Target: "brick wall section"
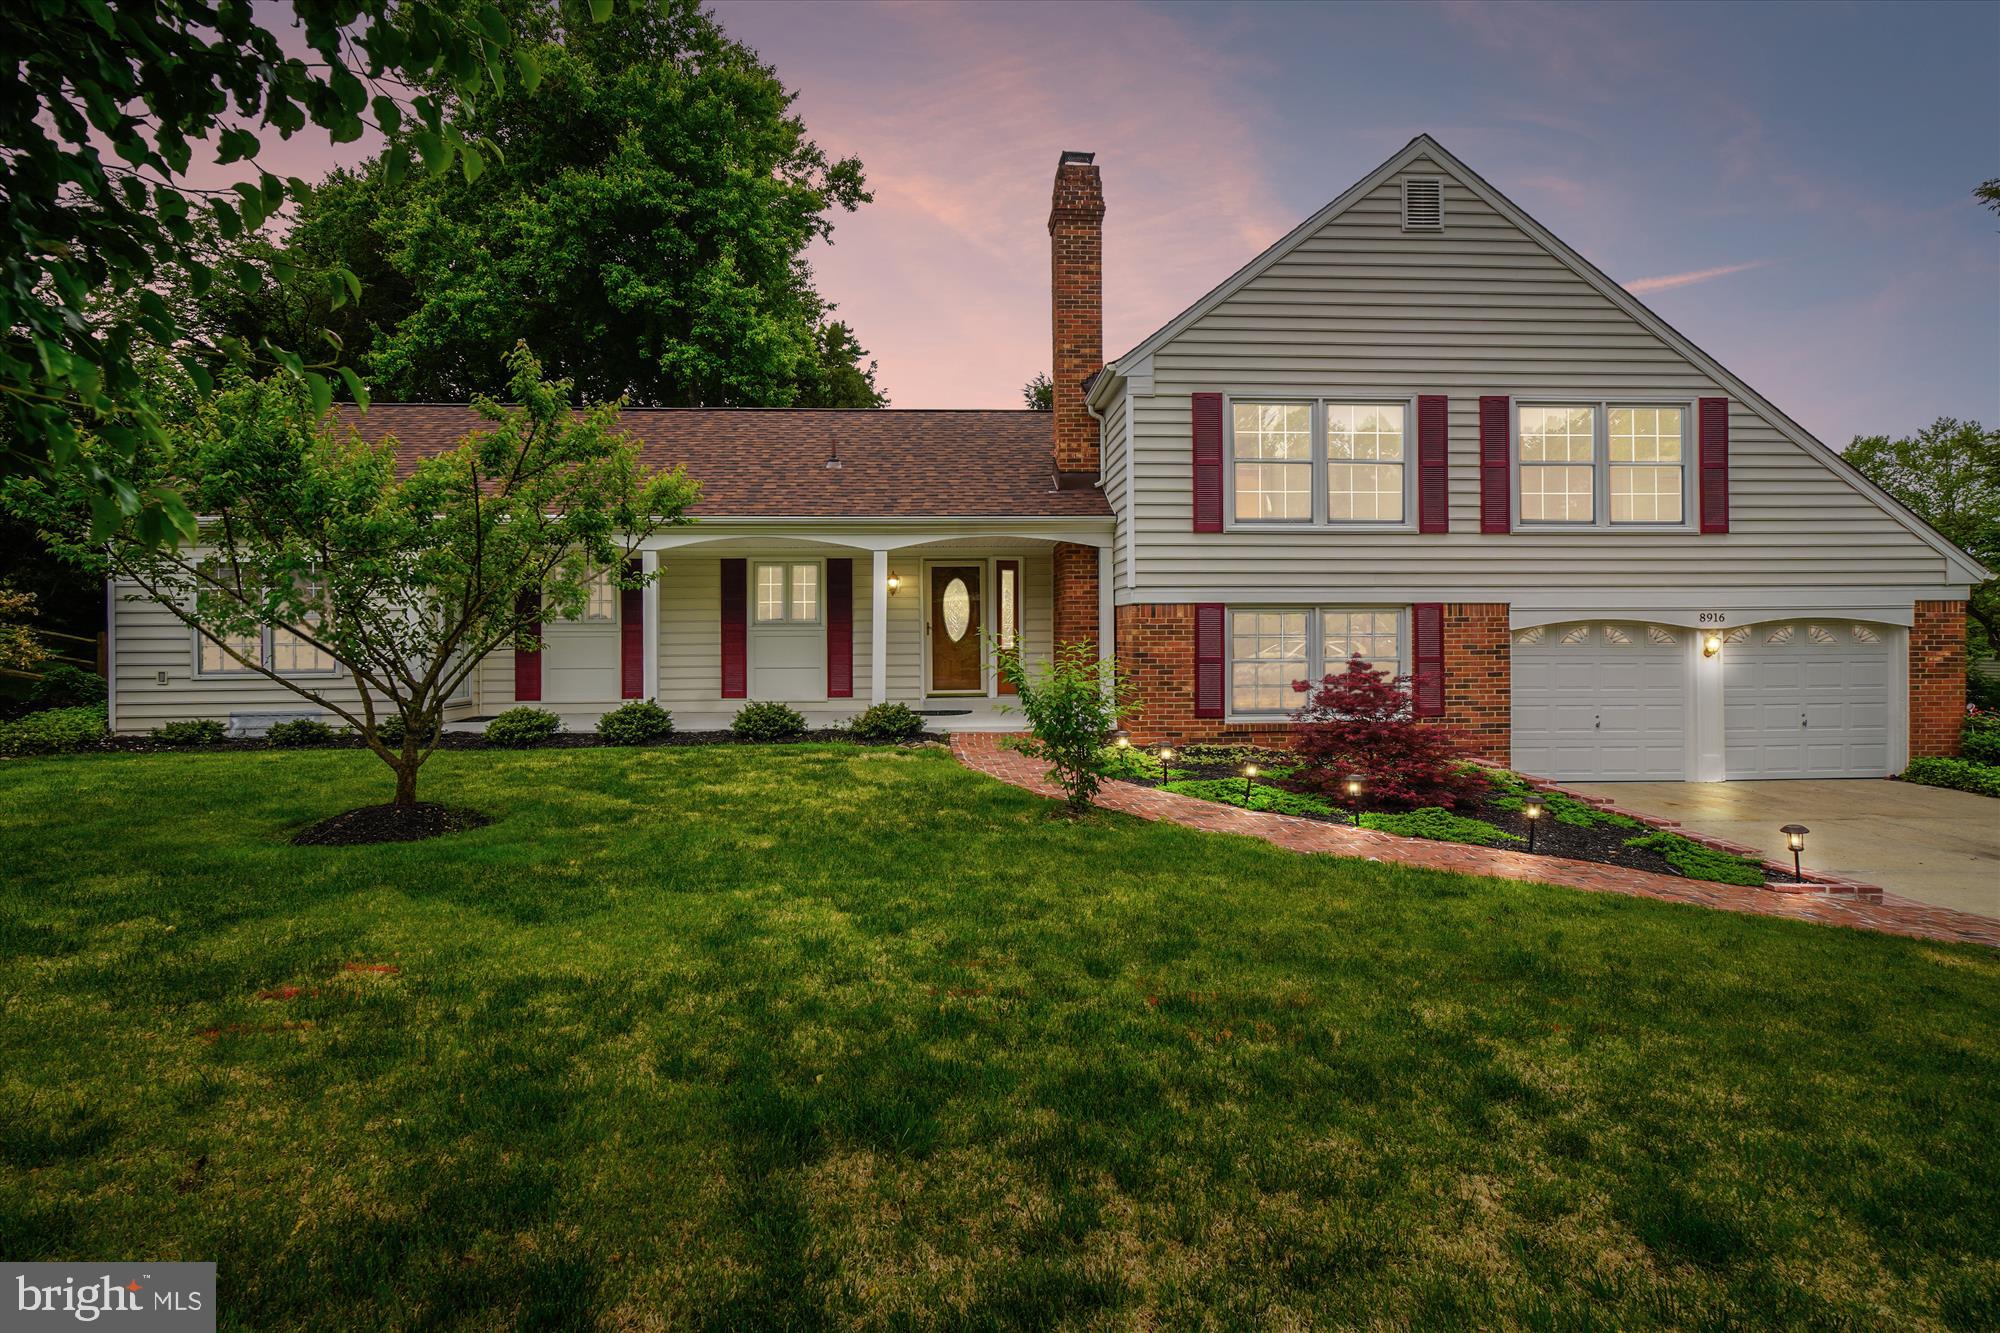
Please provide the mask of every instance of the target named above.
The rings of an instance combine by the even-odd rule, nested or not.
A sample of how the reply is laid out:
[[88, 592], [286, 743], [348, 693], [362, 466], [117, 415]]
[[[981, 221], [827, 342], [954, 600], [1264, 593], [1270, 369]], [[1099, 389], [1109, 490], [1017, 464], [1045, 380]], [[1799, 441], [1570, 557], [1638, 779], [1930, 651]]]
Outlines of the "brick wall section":
[[1917, 601], [1909, 643], [1910, 724], [1909, 753], [1911, 758], [1958, 755], [1966, 701], [1965, 601]]
[[1056, 173], [1048, 224], [1051, 240], [1052, 276], [1052, 356], [1054, 457], [1058, 472], [1099, 473], [1099, 436], [1097, 424], [1084, 407], [1082, 382], [1102, 367], [1102, 221], [1105, 209], [1098, 168], [1085, 155], [1065, 153]]
[[1279, 746], [1290, 744], [1286, 726], [1245, 726], [1194, 716], [1193, 658], [1194, 652], [1194, 607], [1190, 604], [1130, 604], [1116, 607], [1115, 626], [1118, 659], [1142, 709], [1125, 723], [1137, 744], [1223, 739]]
[[1054, 590], [1053, 633], [1057, 645], [1085, 641], [1095, 645], [1099, 635], [1099, 607], [1098, 552], [1096, 548], [1069, 543], [1057, 543], [1052, 556]]
[[1510, 762], [1511, 728], [1511, 641], [1508, 603], [1451, 604], [1444, 605], [1445, 714], [1440, 721], [1461, 737], [1469, 754], [1503, 765]]

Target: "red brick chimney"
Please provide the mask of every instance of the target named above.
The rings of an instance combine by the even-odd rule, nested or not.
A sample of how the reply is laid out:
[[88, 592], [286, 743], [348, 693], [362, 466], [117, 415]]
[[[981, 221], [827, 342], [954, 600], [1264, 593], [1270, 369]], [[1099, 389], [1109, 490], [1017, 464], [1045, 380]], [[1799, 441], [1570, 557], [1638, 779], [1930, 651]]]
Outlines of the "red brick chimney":
[[1099, 172], [1091, 152], [1063, 151], [1055, 178], [1049, 222], [1052, 255], [1053, 411], [1053, 447], [1057, 474], [1084, 474], [1093, 479], [1100, 471], [1098, 425], [1084, 407], [1083, 381], [1102, 368], [1102, 221], [1105, 209]]

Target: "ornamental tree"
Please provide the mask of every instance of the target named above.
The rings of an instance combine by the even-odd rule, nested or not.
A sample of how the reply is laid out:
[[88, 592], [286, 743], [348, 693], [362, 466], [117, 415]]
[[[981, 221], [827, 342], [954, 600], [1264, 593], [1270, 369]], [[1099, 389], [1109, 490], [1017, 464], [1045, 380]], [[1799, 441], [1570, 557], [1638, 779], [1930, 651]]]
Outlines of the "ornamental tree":
[[1360, 774], [1366, 782], [1364, 799], [1372, 806], [1388, 808], [1457, 807], [1477, 789], [1477, 779], [1462, 767], [1456, 739], [1446, 729], [1416, 719], [1406, 677], [1394, 676], [1357, 656], [1351, 657], [1343, 673], [1326, 675], [1317, 686], [1298, 681], [1293, 688], [1309, 696], [1294, 714], [1293, 753], [1305, 763], [1297, 778], [1303, 784], [1336, 799], [1344, 799], [1343, 784], [1348, 774]]
[[[638, 543], [663, 525], [682, 523], [699, 487], [682, 472], [642, 469], [636, 444], [618, 430], [618, 403], [572, 409], [570, 383], [545, 380], [537, 359], [519, 345], [509, 357], [512, 407], [481, 396], [472, 405], [488, 424], [452, 449], [399, 471], [391, 439], [370, 445], [285, 375], [228, 383], [211, 398], [184, 395], [185, 415], [132, 460], [149, 483], [178, 488], [201, 516], [198, 540], [181, 548], [92, 535], [84, 483], [17, 480], [8, 493], [13, 507], [34, 517], [58, 552], [100, 575], [130, 580], [244, 669], [264, 677], [347, 722], [396, 777], [395, 803], [414, 804], [418, 772], [436, 747], [443, 706], [486, 655], [508, 644], [537, 648], [530, 627], [544, 615], [579, 616], [598, 570], [631, 588], [625, 562]], [[260, 650], [266, 626], [294, 651], [321, 651], [336, 663], [353, 692], [330, 689], [327, 680], [277, 671]]]
[[1123, 718], [1137, 711], [1132, 692], [1111, 661], [1100, 658], [1090, 641], [1057, 644], [1050, 658], [1032, 668], [1025, 666], [1017, 652], [994, 649], [998, 677], [1013, 687], [1031, 733], [1008, 743], [1022, 754], [1049, 762], [1046, 776], [1065, 791], [1065, 813], [1073, 819], [1088, 810], [1101, 785], [1104, 743]]
[[[297, 34], [288, 50], [267, 7], [236, 0], [171, 0], [114, 4], [99, 0], [18, 0], [0, 8], [0, 46], [11, 74], [0, 102], [0, 386], [0, 473], [73, 468], [90, 484], [100, 535], [130, 520], [143, 540], [192, 535], [193, 517], [169, 489], [140, 482], [133, 456], [144, 446], [162, 448], [163, 406], [142, 366], [148, 347], [190, 356], [190, 375], [205, 391], [210, 372], [161, 292], [174, 286], [258, 285], [261, 270], [249, 261], [213, 265], [202, 240], [210, 230], [226, 240], [257, 233], [267, 219], [309, 195], [309, 185], [259, 167], [262, 144], [316, 127], [335, 145], [378, 130], [397, 144], [384, 169], [406, 172], [416, 160], [438, 175], [457, 163], [475, 181], [495, 147], [466, 134], [445, 112], [507, 89], [510, 77], [531, 91], [541, 75], [534, 51], [518, 44], [508, 19], [495, 4], [415, 5], [389, 0], [294, 0], [286, 7]], [[309, 344], [251, 346], [235, 339], [211, 348], [241, 365], [278, 365], [317, 395], [329, 395], [339, 346], [315, 334]], [[362, 295], [356, 274], [338, 264], [317, 275], [334, 307]], [[193, 171], [197, 149], [240, 179], [202, 187]], [[590, 0], [593, 18], [609, 17], [611, 0]]]

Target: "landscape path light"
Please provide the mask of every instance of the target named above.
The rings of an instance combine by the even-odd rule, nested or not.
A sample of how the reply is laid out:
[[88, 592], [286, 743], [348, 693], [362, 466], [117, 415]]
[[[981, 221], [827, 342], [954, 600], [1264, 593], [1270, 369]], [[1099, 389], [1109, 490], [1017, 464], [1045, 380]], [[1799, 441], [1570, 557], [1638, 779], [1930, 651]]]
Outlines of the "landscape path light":
[[1163, 786], [1169, 781], [1169, 765], [1174, 756], [1174, 751], [1171, 747], [1162, 745], [1157, 752], [1161, 766], [1161, 781]]
[[1541, 792], [1530, 792], [1523, 797], [1523, 816], [1527, 822], [1528, 834], [1528, 852], [1535, 852], [1536, 832], [1545, 810], [1545, 798]]
[[1252, 807], [1252, 795], [1253, 783], [1259, 772], [1258, 766], [1253, 763], [1247, 763], [1242, 770], [1245, 784], [1244, 789], [1244, 804], [1246, 809]]
[[1350, 817], [1354, 826], [1359, 827], [1360, 802], [1365, 786], [1365, 776], [1359, 773], [1349, 773], [1343, 781], [1344, 792], [1351, 804]]
[[1795, 881], [1803, 883], [1801, 858], [1806, 836], [1810, 830], [1805, 826], [1796, 823], [1783, 826], [1780, 831], [1786, 835], [1788, 848], [1791, 852], [1794, 860]]

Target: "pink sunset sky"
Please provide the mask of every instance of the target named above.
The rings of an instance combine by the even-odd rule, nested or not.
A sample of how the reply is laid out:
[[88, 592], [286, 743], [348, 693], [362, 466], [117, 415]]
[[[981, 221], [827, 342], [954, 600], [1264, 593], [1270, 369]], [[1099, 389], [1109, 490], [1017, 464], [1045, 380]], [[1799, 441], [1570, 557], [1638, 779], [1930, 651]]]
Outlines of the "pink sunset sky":
[[[1989, 67], [2000, 40], [2000, 5], [1986, 4], [1422, 4], [856, 3], [723, 0], [713, 7], [726, 28], [778, 70], [811, 134], [829, 154], [860, 157], [876, 201], [835, 219], [834, 240], [811, 253], [819, 286], [870, 350], [895, 407], [1018, 407], [1023, 383], [1049, 366], [1047, 208], [1059, 151], [1094, 150], [1106, 184], [1106, 354], [1123, 352], [1421, 132], [1425, 131], [1815, 433], [1838, 447], [1857, 434], [1910, 432], [1943, 414], [2000, 424], [2000, 220], [1973, 201], [1972, 188], [2000, 172], [2000, 93]], [[271, 142], [266, 164], [309, 176], [373, 150]]]

